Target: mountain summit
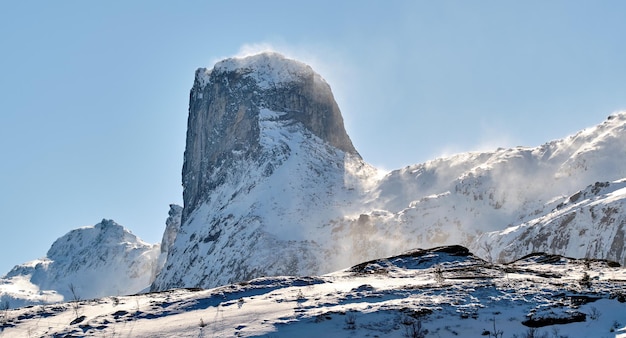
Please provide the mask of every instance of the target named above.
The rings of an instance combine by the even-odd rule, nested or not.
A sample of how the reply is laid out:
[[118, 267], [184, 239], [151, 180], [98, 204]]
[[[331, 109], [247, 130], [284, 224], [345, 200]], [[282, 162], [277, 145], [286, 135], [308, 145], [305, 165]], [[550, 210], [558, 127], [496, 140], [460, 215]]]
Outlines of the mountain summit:
[[192, 285], [211, 286], [267, 275], [285, 274], [296, 275], [319, 271], [325, 252], [315, 240], [320, 227], [342, 214], [348, 201], [353, 201], [362, 189], [354, 185], [362, 171], [376, 171], [364, 163], [345, 131], [341, 114], [328, 84], [307, 65], [275, 53], [264, 53], [243, 58], [232, 58], [219, 62], [211, 69], [198, 68], [190, 97], [187, 138], [182, 175], [184, 207], [180, 232], [169, 251], [166, 263], [153, 285], [154, 290]]
[[[289, 150], [286, 144], [281, 144], [280, 135], [275, 135], [270, 127], [278, 123], [284, 125], [300, 124], [310, 133], [336, 148], [350, 154], [358, 154], [344, 128], [342, 116], [333, 96], [329, 85], [307, 65], [275, 53], [263, 53], [243, 58], [230, 58], [217, 63], [211, 70], [201, 68], [197, 70], [194, 84], [191, 90], [186, 147], [184, 159], [183, 174], [184, 200], [185, 208], [182, 221], [186, 221], [191, 211], [201, 203], [214, 188], [223, 182], [233, 163], [243, 159], [259, 162], [267, 162], [268, 149], [282, 153]], [[266, 168], [269, 172], [274, 163]]]

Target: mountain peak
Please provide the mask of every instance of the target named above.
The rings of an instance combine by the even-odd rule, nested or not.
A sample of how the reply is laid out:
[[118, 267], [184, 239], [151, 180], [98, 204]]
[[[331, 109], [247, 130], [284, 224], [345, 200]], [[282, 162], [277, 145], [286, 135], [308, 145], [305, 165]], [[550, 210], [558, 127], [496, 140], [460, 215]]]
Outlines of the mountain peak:
[[184, 207], [182, 218], [183, 224], [191, 211], [203, 201], [209, 193], [219, 186], [229, 177], [236, 179], [233, 169], [244, 161], [256, 167], [265, 166], [266, 175], [292, 154], [293, 142], [309, 142], [315, 137], [338, 150], [360, 157], [345, 130], [341, 113], [328, 84], [308, 66], [298, 61], [287, 58], [277, 53], [263, 53], [242, 58], [231, 58], [219, 62], [210, 70], [202, 68], [197, 71], [190, 98], [187, 138], [183, 167]]
[[[263, 53], [243, 58], [233, 58], [218, 62], [211, 70], [199, 69], [190, 96], [187, 137], [182, 174], [184, 203], [180, 230], [167, 254], [166, 264], [154, 281], [152, 289], [157, 290], [186, 285], [214, 286], [228, 281], [243, 280], [262, 275], [297, 274], [317, 270], [314, 257], [318, 245], [313, 241], [301, 241], [303, 234], [342, 211], [346, 195], [357, 194], [361, 188], [353, 186], [355, 171], [372, 169], [363, 162], [345, 130], [341, 113], [328, 84], [307, 65], [275, 53]], [[246, 248], [241, 254], [228, 254], [234, 258], [223, 259], [232, 247]], [[302, 205], [298, 213], [288, 212], [287, 206]], [[312, 252], [306, 257], [300, 257], [302, 252]], [[328, 212], [319, 213], [314, 205]]]
[[[609, 182], [626, 177], [624, 156], [618, 156], [626, 145], [624, 114], [612, 114], [604, 123], [563, 139], [553, 141], [539, 147], [519, 147], [488, 152], [463, 154], [393, 171], [382, 177], [358, 155], [344, 128], [341, 115], [328, 84], [308, 66], [273, 52], [219, 61], [212, 70], [200, 69], [190, 95], [189, 118], [183, 169], [183, 208], [180, 230], [167, 254], [166, 263], [152, 285], [152, 290], [194, 286], [208, 287], [261, 276], [314, 274], [423, 246], [460, 244], [472, 247], [489, 259], [500, 259], [503, 248], [502, 243], [476, 239], [481, 235], [498, 231], [519, 234], [514, 229], [543, 228], [530, 221], [550, 221], [545, 216], [560, 216], [563, 212], [552, 212], [561, 199], [596, 181]], [[622, 223], [613, 226], [613, 208], [600, 211], [590, 206], [581, 221], [589, 214], [605, 236], [599, 243], [606, 243], [591, 251], [596, 256], [623, 262], [624, 253]], [[547, 246], [547, 251], [575, 256], [586, 256], [572, 231], [567, 237]], [[534, 240], [515, 251], [516, 257], [546, 246], [547, 236], [526, 236]], [[622, 208], [614, 201], [623, 195], [613, 194], [604, 198], [612, 206]], [[613, 236], [603, 229], [614, 227]], [[560, 228], [549, 233], [567, 233]], [[581, 228], [576, 233], [592, 232]]]
[[209, 83], [211, 74], [234, 73], [240, 74], [251, 78], [255, 80], [257, 86], [265, 90], [284, 84], [301, 81], [308, 78], [312, 78], [316, 81], [325, 82], [311, 67], [299, 61], [285, 57], [281, 54], [274, 52], [265, 52], [257, 54], [243, 57], [234, 57], [225, 59], [216, 63], [212, 69], [208, 70], [205, 68], [198, 69], [197, 76], [204, 83]]

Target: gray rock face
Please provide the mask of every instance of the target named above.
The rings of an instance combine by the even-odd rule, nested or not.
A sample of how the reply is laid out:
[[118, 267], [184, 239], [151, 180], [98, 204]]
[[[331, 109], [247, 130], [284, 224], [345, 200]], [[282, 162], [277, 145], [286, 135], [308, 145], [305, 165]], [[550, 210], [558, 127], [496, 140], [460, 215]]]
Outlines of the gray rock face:
[[166, 221], [166, 226], [162, 240], [160, 248], [162, 254], [167, 253], [173, 244], [180, 229], [181, 225], [182, 207], [178, 205], [174, 204], [170, 204], [170, 209], [168, 213], [168, 217]]
[[168, 217], [166, 220], [166, 226], [160, 246], [160, 253], [157, 259], [155, 266], [150, 282], [151, 283], [155, 280], [156, 276], [161, 270], [165, 264], [169, 252], [173, 246], [181, 228], [182, 207], [175, 204], [170, 204], [170, 209], [168, 213]]
[[261, 109], [285, 112], [279, 119], [301, 123], [315, 135], [335, 147], [348, 153], [359, 156], [344, 128], [342, 116], [333, 96], [329, 85], [316, 73], [309, 66], [274, 53], [265, 53], [241, 59], [227, 59], [216, 64], [212, 70], [202, 68], [197, 70], [190, 98], [187, 138], [182, 172], [184, 208], [182, 219], [183, 224], [191, 212], [206, 199], [210, 191], [225, 181], [228, 169], [235, 159], [260, 160], [259, 114]]

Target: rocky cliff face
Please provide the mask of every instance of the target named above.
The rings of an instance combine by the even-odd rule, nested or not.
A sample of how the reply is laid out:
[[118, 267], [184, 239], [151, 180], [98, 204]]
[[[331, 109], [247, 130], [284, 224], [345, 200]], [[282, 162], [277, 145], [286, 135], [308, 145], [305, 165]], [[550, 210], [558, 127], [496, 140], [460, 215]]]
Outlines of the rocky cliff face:
[[191, 92], [187, 139], [183, 169], [184, 205], [181, 229], [170, 252], [165, 265], [153, 284], [153, 290], [184, 286], [214, 286], [264, 275], [288, 274], [293, 275], [318, 272], [326, 255], [315, 234], [333, 218], [340, 217], [346, 209], [363, 192], [363, 183], [358, 177], [376, 171], [363, 162], [346, 133], [341, 115], [328, 84], [308, 66], [277, 54], [270, 53], [239, 59], [228, 59], [218, 63], [211, 70], [199, 69]]
[[[277, 54], [267, 53], [241, 59], [235, 58], [219, 62], [210, 70], [202, 68], [197, 70], [190, 98], [187, 138], [183, 169], [184, 206], [182, 222], [186, 221], [189, 215], [201, 202], [205, 202], [216, 187], [222, 184], [237, 161], [242, 160], [255, 162], [260, 164], [268, 159], [262, 156], [273, 156], [262, 150], [260, 118], [262, 109], [282, 113], [271, 118], [289, 124], [299, 123], [314, 135], [340, 150], [358, 155], [344, 128], [341, 114], [327, 83], [308, 66]], [[267, 167], [268, 175], [271, 167]]]
[[183, 209], [181, 206], [174, 204], [170, 204], [170, 209], [165, 223], [166, 225], [160, 246], [160, 253], [156, 262], [152, 277], [150, 283], [154, 280], [165, 264], [168, 254], [172, 247], [177, 236], [180, 231], [182, 214]]

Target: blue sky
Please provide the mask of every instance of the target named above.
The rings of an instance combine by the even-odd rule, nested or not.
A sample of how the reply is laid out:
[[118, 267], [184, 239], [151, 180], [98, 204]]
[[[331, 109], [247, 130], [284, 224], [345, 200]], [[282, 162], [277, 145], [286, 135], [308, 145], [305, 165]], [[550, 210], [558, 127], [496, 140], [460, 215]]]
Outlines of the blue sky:
[[7, 272], [13, 265], [44, 256], [53, 241], [73, 228], [95, 224], [103, 218], [112, 218], [148, 242], [160, 242], [169, 203], [182, 203], [181, 172], [185, 138], [188, 96], [196, 67], [208, 67], [221, 58], [268, 47], [309, 63], [329, 81], [343, 114], [348, 132], [364, 159], [381, 168], [394, 169], [455, 152], [520, 145], [535, 146], [601, 122], [612, 112], [626, 108], [626, 1], [314, 1], [306, 3], [290, 1], [106, 1], [9, 1], [0, 3], [0, 151], [1, 223], [0, 274]]

